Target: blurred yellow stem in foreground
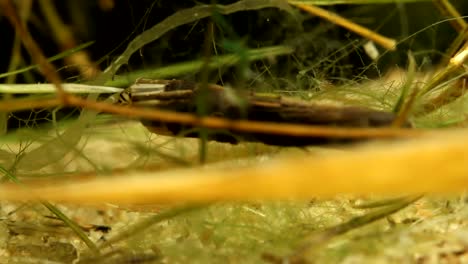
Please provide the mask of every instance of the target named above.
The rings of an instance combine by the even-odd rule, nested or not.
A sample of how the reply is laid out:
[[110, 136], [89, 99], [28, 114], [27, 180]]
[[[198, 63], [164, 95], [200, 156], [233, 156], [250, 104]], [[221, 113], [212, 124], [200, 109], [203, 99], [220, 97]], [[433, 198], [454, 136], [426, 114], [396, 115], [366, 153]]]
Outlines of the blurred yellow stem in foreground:
[[79, 180], [65, 183], [33, 184], [24, 186], [6, 185], [0, 186], [0, 200], [24, 200], [40, 198], [46, 200], [79, 203], [100, 203], [104, 202], [127, 203], [194, 202], [264, 199], [287, 199], [291, 198], [304, 199], [315, 197], [328, 197], [342, 193], [359, 194], [402, 194], [463, 192], [468, 186], [468, 129], [441, 132], [416, 139], [401, 141], [375, 142], [352, 148], [346, 152], [320, 156], [294, 156], [273, 160], [259, 165], [226, 170], [200, 167], [162, 172], [129, 172], [117, 177], [102, 177], [85, 180]]

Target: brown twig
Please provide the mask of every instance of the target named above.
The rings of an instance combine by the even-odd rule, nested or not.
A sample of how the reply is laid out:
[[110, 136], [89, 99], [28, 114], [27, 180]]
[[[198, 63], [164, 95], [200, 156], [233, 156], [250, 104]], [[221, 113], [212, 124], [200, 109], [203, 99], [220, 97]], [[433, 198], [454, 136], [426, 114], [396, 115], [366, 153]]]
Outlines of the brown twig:
[[60, 98], [54, 97], [56, 98], [50, 98], [36, 99], [38, 98], [30, 99], [18, 99], [4, 100], [0, 102], [0, 111], [3, 112], [10, 112], [14, 111], [27, 110], [41, 108], [45, 108], [58, 106], [62, 105], [62, 100], [61, 102]]
[[[55, 7], [53, 2], [50, 0], [39, 0], [39, 5], [44, 15], [45, 19], [48, 24], [56, 43], [60, 46], [62, 50], [66, 50], [74, 48], [77, 46], [75, 38], [67, 25], [63, 22], [58, 13]], [[96, 65], [92, 62], [89, 55], [83, 50], [81, 50], [65, 58], [65, 61], [70, 65], [76, 65], [76, 67], [79, 71], [81, 75], [86, 79], [91, 79], [101, 72]]]
[[256, 132], [277, 135], [302, 136], [321, 136], [333, 138], [395, 138], [399, 137], [406, 138], [418, 137], [428, 132], [412, 129], [378, 128], [345, 128], [326, 126], [303, 125], [297, 124], [281, 124], [270, 122], [248, 121], [240, 121], [214, 117], [205, 117], [201, 118], [191, 114], [166, 111], [155, 109], [145, 109], [138, 107], [127, 106], [125, 107], [103, 102], [99, 102], [82, 99], [76, 96], [68, 95], [66, 104], [56, 98], [48, 99], [18, 99], [0, 103], [0, 111], [15, 111], [34, 108], [51, 107], [62, 105], [66, 106], [86, 108], [100, 112], [110, 113], [133, 118], [139, 118], [164, 122], [169, 122], [208, 128], [213, 129], [229, 129], [233, 131], [244, 132]]
[[341, 137], [350, 138], [374, 138], [417, 137], [425, 133], [419, 130], [409, 129], [377, 128], [344, 128], [325, 126], [317, 126], [293, 124], [279, 124], [271, 122], [246, 121], [242, 120], [234, 120], [212, 117], [198, 117], [192, 114], [181, 113], [152, 109], [144, 109], [136, 107], [124, 107], [107, 103], [85, 100], [73, 96], [69, 98], [68, 105], [88, 108], [96, 111], [117, 114], [122, 116], [182, 124], [213, 129], [228, 129], [233, 131], [246, 132], [256, 132], [276, 135], [307, 136]]
[[39, 47], [32, 37], [24, 24], [21, 20], [11, 0], [0, 0], [0, 6], [3, 10], [3, 13], [11, 23], [19, 37], [21, 38], [23, 44], [35, 63], [37, 63], [48, 81], [54, 84], [57, 90], [59, 98], [66, 104], [67, 99], [67, 95], [63, 88], [61, 84], [61, 78], [57, 73], [55, 67], [48, 61]]

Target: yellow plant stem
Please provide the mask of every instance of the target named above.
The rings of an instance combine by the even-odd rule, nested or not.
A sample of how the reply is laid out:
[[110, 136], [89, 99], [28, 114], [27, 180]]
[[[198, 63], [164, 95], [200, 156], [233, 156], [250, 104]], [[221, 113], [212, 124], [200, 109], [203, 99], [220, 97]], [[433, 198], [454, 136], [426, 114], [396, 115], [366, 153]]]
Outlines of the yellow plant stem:
[[449, 0], [434, 0], [433, 2], [442, 14], [448, 17], [454, 18], [455, 20], [450, 21], [451, 24], [459, 34], [461, 32], [467, 27], [467, 24], [455, 7], [451, 4]]
[[229, 169], [195, 167], [190, 169], [160, 172], [142, 172], [132, 171], [118, 177], [102, 177], [85, 180], [77, 180], [65, 183], [29, 184], [27, 189], [9, 185], [0, 185], [0, 200], [27, 200], [39, 197], [44, 200], [79, 203], [97, 203], [110, 202], [127, 204], [200, 202], [266, 199], [309, 199], [313, 197], [329, 197], [339, 194], [382, 194], [380, 195], [464, 192], [468, 185], [468, 130], [461, 130], [441, 132], [438, 134], [408, 141], [375, 143], [350, 149], [346, 152], [319, 156], [295, 156], [279, 159], [249, 167]]
[[390, 38], [385, 37], [375, 32], [370, 30], [334, 13], [329, 11], [310, 4], [305, 4], [295, 1], [288, 1], [291, 5], [295, 6], [300, 9], [313, 15], [315, 15], [325, 19], [333, 23], [343, 27], [359, 35], [376, 43], [389, 50], [395, 50], [397, 45], [395, 40]]

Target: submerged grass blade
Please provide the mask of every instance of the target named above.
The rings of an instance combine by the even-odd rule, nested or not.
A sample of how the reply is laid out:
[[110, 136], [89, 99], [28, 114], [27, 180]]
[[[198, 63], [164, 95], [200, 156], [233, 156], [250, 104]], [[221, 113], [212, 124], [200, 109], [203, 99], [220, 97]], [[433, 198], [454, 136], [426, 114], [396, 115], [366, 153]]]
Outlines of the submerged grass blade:
[[[171, 78], [189, 73], [196, 73], [200, 71], [204, 63], [203, 59], [192, 61], [179, 63], [157, 69], [154, 69], [135, 71], [123, 76], [117, 76], [113, 79], [109, 78], [109, 80], [105, 82], [104, 86], [121, 87], [126, 87], [135, 82], [139, 78], [164, 79]], [[249, 61], [252, 61], [276, 56], [289, 54], [293, 52], [292, 47], [282, 46], [274, 46], [247, 50], [247, 57]], [[227, 66], [231, 66], [239, 62], [241, 59], [238, 54], [227, 54], [229, 55], [213, 56], [207, 66], [208, 69], [213, 69]]]
[[94, 242], [92, 242], [79, 226], [56, 207], [50, 203], [46, 201], [42, 201], [42, 204], [51, 212], [66, 224], [69, 228], [73, 230], [78, 237], [84, 242], [93, 253], [99, 253], [99, 249]]
[[[88, 247], [94, 254], [99, 252], [98, 248], [87, 236], [79, 226], [56, 207], [50, 203], [46, 201], [41, 201], [42, 204], [52, 213], [59, 219], [63, 221], [66, 225], [72, 229], [75, 233]], [[16, 176], [6, 169], [0, 166], [0, 171], [11, 181], [21, 186], [24, 186], [20, 180]]]
[[127, 239], [132, 236], [139, 234], [145, 230], [153, 225], [180, 215], [199, 210], [207, 207], [207, 204], [192, 204], [186, 205], [178, 206], [152, 216], [143, 219], [114, 236], [107, 240], [102, 244], [98, 247], [101, 249], [111, 246], [116, 243], [123, 240]]
[[78, 120], [61, 134], [43, 144], [35, 149], [28, 152], [20, 157], [16, 168], [26, 171], [32, 171], [40, 169], [52, 163], [62, 159], [67, 154], [73, 151], [80, 140], [88, 123], [92, 121], [96, 116], [96, 112], [85, 111]]
[[106, 81], [111, 79], [116, 73], [118, 69], [129, 61], [131, 55], [142, 48], [145, 45], [159, 38], [165, 33], [182, 25], [197, 21], [212, 15], [215, 8], [218, 13], [226, 15], [241, 11], [262, 9], [269, 7], [273, 7], [289, 11], [290, 9], [289, 5], [284, 0], [242, 0], [229, 5], [202, 5], [187, 9], [182, 10], [177, 12], [133, 39], [129, 44], [126, 49], [104, 72], [100, 77], [100, 80]]
[[353, 205], [353, 208], [360, 209], [368, 209], [380, 207], [387, 206], [398, 203], [407, 199], [408, 199], [408, 196], [401, 196], [403, 197], [389, 198], [383, 199], [375, 201], [365, 202], [359, 202]]
[[[52, 93], [56, 93], [56, 87], [52, 84], [0, 84], [0, 94], [35, 94]], [[80, 93], [115, 93], [123, 91], [119, 88], [103, 86], [98, 86], [81, 84], [67, 83], [63, 83], [62, 85], [65, 91], [69, 93], [79, 94]]]
[[344, 223], [340, 224], [318, 233], [314, 234], [307, 238], [301, 247], [294, 253], [290, 256], [287, 257], [288, 263], [298, 263], [305, 255], [310, 253], [310, 251], [318, 249], [334, 237], [344, 234], [350, 231], [384, 218], [405, 208], [422, 197], [421, 195], [417, 196], [413, 196], [404, 198], [384, 207], [365, 214], [361, 216], [355, 217]]
[[416, 73], [416, 62], [412, 54], [410, 53], [408, 54], [409, 62], [408, 71], [406, 81], [402, 88], [400, 96], [393, 110], [394, 113], [396, 113], [396, 119], [392, 122], [392, 126], [396, 127], [400, 127], [404, 125], [408, 120], [408, 116], [409, 116], [415, 101], [418, 95], [418, 88], [414, 86], [414, 81]]
[[159, 157], [167, 161], [167, 162], [171, 162], [183, 167], [191, 167], [193, 164], [189, 161], [186, 160], [182, 158], [169, 153], [162, 152], [159, 148], [161, 147], [149, 147], [144, 144], [137, 142], [132, 142], [132, 143], [134, 147], [138, 152], [146, 155], [150, 153], [154, 154]]
[[413, 55], [410, 52], [408, 55], [409, 66], [408, 64], [408, 71], [406, 75], [406, 80], [404, 84], [401, 88], [401, 92], [399, 97], [393, 109], [394, 114], [395, 113], [399, 113], [401, 110], [412, 86], [415, 77], [416, 69], [416, 62]]
[[7, 123], [9, 114], [8, 112], [0, 112], [0, 136], [2, 136], [6, 134], [8, 125]]
[[[70, 55], [86, 48], [90, 46], [95, 42], [91, 41], [77, 46], [73, 48], [58, 54], [49, 58], [48, 61], [51, 62], [64, 58]], [[29, 71], [35, 69], [39, 67], [39, 65], [35, 64], [37, 65], [33, 65], [20, 69], [0, 74], [0, 79], [3, 78], [10, 76], [15, 75]]]

